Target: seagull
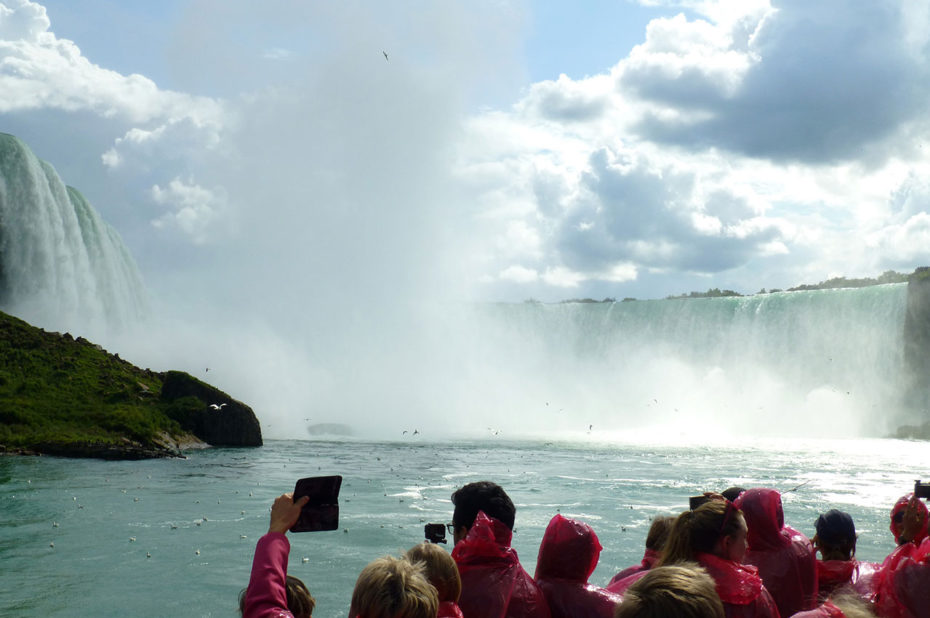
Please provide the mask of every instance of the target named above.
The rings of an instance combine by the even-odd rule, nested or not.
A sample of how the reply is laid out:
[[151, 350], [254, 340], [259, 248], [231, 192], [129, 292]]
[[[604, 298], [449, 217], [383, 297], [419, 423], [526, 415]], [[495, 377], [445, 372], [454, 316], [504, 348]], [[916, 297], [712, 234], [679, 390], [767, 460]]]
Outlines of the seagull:
[[227, 405], [227, 403], [217, 404], [213, 403], [208, 406], [214, 410], [220, 410]]
[[416, 428], [413, 433], [413, 435], [418, 435], [420, 433]]
[[382, 51], [382, 52], [384, 56], [386, 61], [389, 61], [388, 55], [386, 51]]

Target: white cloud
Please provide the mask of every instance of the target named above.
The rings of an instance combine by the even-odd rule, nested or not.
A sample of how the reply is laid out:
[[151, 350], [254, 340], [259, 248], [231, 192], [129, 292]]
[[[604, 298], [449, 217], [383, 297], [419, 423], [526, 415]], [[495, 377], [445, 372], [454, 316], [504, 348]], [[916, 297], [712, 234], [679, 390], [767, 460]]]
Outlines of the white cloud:
[[155, 184], [151, 189], [151, 197], [155, 203], [170, 210], [151, 222], [156, 229], [180, 231], [195, 244], [204, 244], [209, 242], [217, 225], [224, 213], [226, 200], [222, 193], [206, 189], [196, 184], [175, 178], [165, 188]]
[[543, 280], [549, 285], [561, 288], [577, 288], [586, 278], [583, 274], [576, 272], [564, 267], [559, 266], [546, 269], [543, 275]]
[[12, 2], [8, 0], [0, 17], [0, 88], [5, 94], [0, 100], [0, 112], [55, 108], [70, 111], [89, 110], [107, 117], [117, 116], [137, 124], [165, 118], [189, 118], [199, 123], [219, 123], [223, 113], [220, 104], [208, 98], [161, 90], [149, 78], [136, 74], [125, 76], [94, 64], [82, 56], [80, 49], [72, 41], [57, 38], [49, 29], [50, 23], [43, 7], [29, 1]]
[[513, 265], [506, 268], [500, 272], [499, 277], [501, 280], [510, 281], [518, 283], [528, 283], [535, 282], [539, 279], [539, 275], [536, 270], [518, 265]]

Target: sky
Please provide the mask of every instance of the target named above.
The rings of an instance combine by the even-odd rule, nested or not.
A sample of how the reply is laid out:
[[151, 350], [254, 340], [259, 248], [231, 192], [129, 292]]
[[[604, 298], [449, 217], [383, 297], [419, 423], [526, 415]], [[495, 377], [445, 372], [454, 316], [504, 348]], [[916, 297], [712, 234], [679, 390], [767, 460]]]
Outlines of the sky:
[[86, 196], [123, 237], [152, 287], [216, 275], [237, 246], [236, 267], [259, 277], [282, 270], [278, 257], [252, 258], [284, 243], [319, 242], [320, 251], [283, 250], [284, 260], [330, 259], [344, 266], [352, 294], [390, 294], [409, 285], [466, 299], [511, 301], [603, 296], [653, 298], [716, 286], [744, 292], [815, 282], [837, 275], [874, 276], [888, 269], [909, 270], [930, 258], [924, 153], [928, 11], [909, 3], [623, 0], [588, 2], [369, 3], [269, 2], [259, 10], [249, 3], [211, 1], [143, 3], [3, 0], [0, 10], [0, 128], [22, 138]]
[[[178, 313], [196, 338], [199, 318], [256, 334], [229, 347], [272, 338], [282, 346], [331, 350], [380, 344], [380, 359], [416, 337], [415, 313], [427, 301], [556, 301], [569, 298], [653, 298], [715, 287], [750, 293], [842, 276], [871, 276], [930, 263], [930, 198], [928, 136], [930, 6], [899, 0], [602, 0], [587, 2], [480, 0], [438, 2], [167, 0], [161, 2], [0, 0], [0, 130], [18, 136], [84, 195], [125, 240], [161, 313]], [[296, 349], [292, 355], [269, 354], [269, 373], [304, 362], [312, 375], [317, 366]], [[218, 356], [214, 338], [210, 353], [190, 358], [198, 366]], [[415, 372], [417, 343], [403, 351]], [[378, 328], [365, 312], [378, 307]]]

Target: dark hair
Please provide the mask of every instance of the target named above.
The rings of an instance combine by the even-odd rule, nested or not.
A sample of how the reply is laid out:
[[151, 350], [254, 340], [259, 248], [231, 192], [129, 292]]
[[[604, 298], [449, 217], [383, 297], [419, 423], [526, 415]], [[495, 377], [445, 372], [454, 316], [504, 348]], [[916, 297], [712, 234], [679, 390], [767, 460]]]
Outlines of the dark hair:
[[744, 488], [737, 486], [733, 486], [728, 488], [721, 493], [722, 496], [731, 502], [736, 500], [742, 493], [746, 491]]
[[645, 545], [648, 550], [660, 551], [664, 548], [670, 532], [675, 521], [675, 517], [669, 516], [658, 516], [654, 518], [647, 535]]
[[[296, 577], [287, 574], [285, 583], [287, 608], [295, 618], [311, 618], [315, 605], [315, 600], [302, 580]], [[240, 614], [244, 614], [245, 608], [245, 601], [247, 593], [247, 588], [241, 591], [239, 597], [239, 608]]]
[[501, 486], [489, 481], [480, 481], [467, 484], [453, 493], [451, 499], [455, 507], [453, 515], [453, 523], [456, 529], [463, 526], [470, 529], [479, 511], [483, 511], [488, 516], [499, 520], [512, 530], [514, 526], [516, 507]]
[[729, 502], [718, 500], [711, 500], [692, 511], [684, 511], [674, 522], [658, 565], [668, 565], [694, 561], [698, 553], [712, 553], [720, 538], [737, 534], [743, 517], [741, 511]]
[[816, 534], [815, 538], [823, 556], [824, 560], [832, 559], [836, 555], [844, 556], [847, 560], [854, 556], [857, 537], [853, 520], [849, 514], [835, 509], [831, 509], [818, 517], [815, 523]]

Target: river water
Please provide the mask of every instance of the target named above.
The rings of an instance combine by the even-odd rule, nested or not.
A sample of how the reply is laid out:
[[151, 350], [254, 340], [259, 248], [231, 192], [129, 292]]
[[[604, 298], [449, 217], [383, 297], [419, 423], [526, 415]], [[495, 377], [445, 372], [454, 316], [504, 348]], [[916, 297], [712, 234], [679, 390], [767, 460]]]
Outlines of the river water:
[[317, 600], [316, 617], [345, 617], [355, 578], [366, 563], [381, 554], [397, 553], [422, 540], [423, 523], [451, 520], [451, 491], [469, 481], [488, 479], [505, 486], [518, 508], [514, 544], [527, 571], [534, 572], [537, 548], [548, 520], [557, 512], [592, 524], [605, 548], [591, 582], [604, 585], [615, 572], [640, 560], [651, 516], [683, 511], [689, 495], [732, 485], [774, 487], [784, 492], [786, 522], [811, 536], [817, 514], [833, 506], [852, 513], [859, 533], [858, 557], [878, 562], [894, 547], [888, 528], [888, 511], [896, 498], [912, 488], [915, 478], [930, 477], [930, 450], [923, 443], [892, 440], [763, 440], [696, 447], [672, 444], [519, 441], [419, 442], [416, 437], [400, 442], [322, 441], [272, 441], [257, 449], [212, 449], [190, 452], [188, 459], [127, 462], [18, 457], [0, 458], [0, 616], [236, 616], [238, 595], [248, 580], [255, 541], [267, 530], [269, 505], [278, 494], [292, 490], [297, 477], [343, 474], [339, 531], [293, 534], [289, 572], [306, 581]]

